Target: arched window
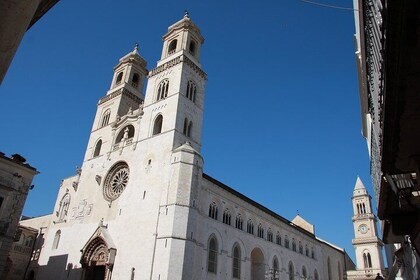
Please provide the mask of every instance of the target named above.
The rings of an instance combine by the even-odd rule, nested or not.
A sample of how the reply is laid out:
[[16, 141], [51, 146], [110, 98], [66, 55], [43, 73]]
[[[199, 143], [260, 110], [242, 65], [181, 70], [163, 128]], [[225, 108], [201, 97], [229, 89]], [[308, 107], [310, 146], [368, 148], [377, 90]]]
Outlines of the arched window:
[[25, 246], [30, 247], [32, 247], [34, 240], [35, 239], [31, 236], [29, 236], [25, 241]]
[[370, 268], [372, 267], [372, 263], [370, 253], [368, 252], [363, 254], [364, 264], [365, 268]]
[[192, 40], [191, 39], [189, 46], [189, 52], [194, 55], [195, 55], [196, 45], [196, 43]]
[[118, 134], [115, 142], [116, 144], [126, 140], [129, 139], [133, 138], [135, 133], [135, 130], [133, 125], [128, 125], [123, 128], [122, 128]]
[[292, 250], [296, 252], [296, 242], [294, 238], [292, 238]]
[[54, 238], [52, 248], [54, 250], [58, 248], [61, 235], [61, 230], [58, 230], [55, 235]]
[[276, 243], [277, 245], [281, 245], [282, 244], [281, 241], [281, 236], [279, 232], [277, 232], [276, 237]]
[[311, 258], [314, 259], [315, 259], [315, 251], [313, 247], [311, 249]]
[[58, 216], [58, 221], [61, 222], [65, 221], [66, 218], [68, 213], [68, 209], [70, 204], [70, 196], [67, 192], [67, 194], [65, 194], [61, 200], [59, 205]]
[[136, 73], [134, 73], [132, 79], [132, 85], [135, 89], [136, 88], [138, 87], [140, 78], [138, 74]]
[[212, 202], [209, 206], [209, 217], [216, 220], [218, 219], [218, 210], [217, 206], [215, 202]]
[[122, 80], [123, 74], [123, 72], [120, 72], [117, 76], [116, 81], [116, 85], [120, 84]]
[[330, 262], [330, 258], [328, 256], [327, 262], [327, 266], [328, 280], [332, 280], [331, 266]]
[[236, 244], [233, 248], [233, 266], [232, 264], [233, 273], [232, 271], [233, 278], [240, 279], [241, 269], [241, 251], [239, 245]]
[[302, 270], [302, 276], [304, 280], [308, 279], [307, 275], [307, 271], [305, 267], [303, 265]]
[[314, 275], [314, 280], [319, 280], [319, 276], [317, 271], [315, 268]]
[[169, 45], [168, 50], [168, 55], [170, 55], [174, 53], [175, 53], [177, 45], [177, 40], [175, 39], [176, 40], [172, 40]]
[[158, 86], [157, 97], [157, 101], [158, 101], [167, 97], [168, 95], [169, 84], [169, 80], [168, 79], [164, 79], [166, 80], [161, 81]]
[[239, 214], [236, 216], [235, 227], [238, 229], [242, 230], [243, 228], [243, 222], [242, 218], [240, 214]]
[[264, 229], [262, 225], [261, 226], [261, 222], [258, 226], [258, 237], [263, 238], [264, 238]]
[[303, 254], [303, 247], [301, 241], [299, 241], [299, 253], [302, 254]]
[[194, 82], [190, 80], [187, 84], [186, 96], [187, 98], [195, 103], [196, 97], [197, 88]]
[[305, 254], [308, 258], [310, 255], [309, 254], [309, 250], [308, 245], [305, 245]]
[[289, 240], [287, 234], [285, 237], [285, 247], [287, 248], [291, 247], [289, 245]]
[[365, 203], [362, 203], [362, 210], [363, 214], [366, 214], [366, 208]]
[[208, 245], [208, 255], [207, 268], [208, 272], [215, 273], [217, 273], [217, 263], [218, 249], [217, 240], [213, 237], [212, 236], [209, 240]]
[[103, 113], [100, 125], [100, 128], [105, 126], [108, 125], [110, 117], [111, 111], [112, 110], [108, 109]]
[[102, 140], [100, 140], [96, 143], [95, 147], [93, 157], [96, 157], [100, 155], [101, 148], [102, 144]]
[[247, 232], [251, 234], [254, 234], [254, 227], [253, 223], [251, 219], [249, 219], [247, 223]]
[[231, 225], [231, 216], [230, 212], [228, 208], [226, 208], [223, 214], [223, 223], [228, 224], [226, 225]]
[[183, 134], [187, 136], [187, 137], [191, 137], [192, 125], [192, 121], [189, 121], [187, 117], [186, 119], [185, 117], [184, 122]]
[[289, 263], [289, 267], [288, 271], [289, 275], [289, 280], [294, 280], [294, 273], [295, 275], [293, 263], [290, 261]]
[[269, 242], [273, 242], [273, 234], [271, 229], [268, 229], [267, 234], [267, 239]]
[[153, 135], [155, 135], [161, 133], [162, 129], [163, 122], [163, 118], [162, 115], [158, 115], [155, 120], [153, 128]]
[[279, 266], [277, 257], [275, 256], [273, 260], [273, 267], [272, 265], [273, 269], [272, 267], [273, 271], [273, 276], [275, 276], [274, 279], [280, 279], [278, 278], [279, 270]]

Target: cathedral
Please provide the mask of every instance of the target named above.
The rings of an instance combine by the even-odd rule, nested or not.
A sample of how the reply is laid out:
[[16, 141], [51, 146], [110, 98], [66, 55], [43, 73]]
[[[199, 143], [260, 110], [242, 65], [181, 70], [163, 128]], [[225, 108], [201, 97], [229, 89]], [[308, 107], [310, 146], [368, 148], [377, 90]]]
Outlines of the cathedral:
[[[110, 88], [98, 102], [97, 109], [82, 165], [74, 175], [62, 181], [52, 214], [23, 221], [21, 225], [41, 229], [40, 240], [35, 247], [34, 259], [29, 268], [32, 279], [149, 279], [153, 280], [246, 279], [252, 280], [287, 279], [341, 280], [347, 278], [346, 271], [354, 269], [354, 265], [344, 250], [315, 236], [315, 227], [298, 215], [291, 222], [203, 172], [203, 159], [200, 153], [206, 76], [200, 63], [201, 47], [204, 41], [199, 29], [186, 14], [182, 19], [170, 26], [164, 36], [161, 58], [153, 70], [146, 70], [147, 63], [140, 55], [137, 48], [120, 59], [115, 68]], [[364, 215], [354, 218], [358, 236], [370, 236], [379, 246], [369, 201], [356, 209]], [[363, 255], [370, 249], [355, 241], [356, 251]], [[373, 268], [373, 258], [377, 251], [372, 250], [370, 254]]]

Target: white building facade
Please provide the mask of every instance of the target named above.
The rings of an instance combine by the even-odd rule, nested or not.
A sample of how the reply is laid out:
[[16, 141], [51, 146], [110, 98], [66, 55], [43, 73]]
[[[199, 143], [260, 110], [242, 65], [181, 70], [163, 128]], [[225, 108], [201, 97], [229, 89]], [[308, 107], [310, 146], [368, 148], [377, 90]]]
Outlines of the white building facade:
[[[44, 239], [35, 274], [35, 279], [151, 279], [155, 280], [208, 279], [344, 279], [346, 270], [353, 265], [343, 250], [317, 238], [313, 226], [299, 217], [289, 221], [209, 176], [203, 173], [203, 159], [200, 153], [206, 75], [200, 64], [200, 50], [204, 40], [198, 28], [187, 15], [170, 27], [163, 37], [162, 55], [155, 68], [149, 72], [137, 49], [123, 57], [115, 68], [110, 90], [100, 99], [82, 166], [75, 176], [63, 180], [48, 228], [43, 235]], [[142, 91], [148, 77], [145, 97]], [[36, 226], [29, 220], [21, 223]]]

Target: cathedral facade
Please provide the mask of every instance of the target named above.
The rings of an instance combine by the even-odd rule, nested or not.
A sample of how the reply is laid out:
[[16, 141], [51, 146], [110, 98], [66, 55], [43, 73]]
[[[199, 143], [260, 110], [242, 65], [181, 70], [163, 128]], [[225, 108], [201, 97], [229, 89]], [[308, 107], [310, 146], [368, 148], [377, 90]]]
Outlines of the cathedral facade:
[[[37, 279], [151, 279], [155, 280], [208, 279], [250, 279], [254, 280], [273, 279], [344, 279], [346, 270], [354, 268], [344, 250], [316, 237], [314, 227], [299, 216], [291, 222], [203, 172], [203, 159], [200, 153], [206, 76], [200, 64], [200, 50], [204, 40], [198, 27], [186, 16], [171, 26], [163, 37], [162, 55], [155, 68], [148, 72], [145, 61], [139, 54], [137, 48], [123, 57], [115, 67], [110, 89], [98, 102], [97, 110], [82, 166], [75, 175], [64, 180], [60, 186], [54, 210], [51, 215], [24, 221], [23, 225], [39, 228], [38, 224], [46, 225], [30, 269]], [[146, 95], [142, 94], [147, 77]]]

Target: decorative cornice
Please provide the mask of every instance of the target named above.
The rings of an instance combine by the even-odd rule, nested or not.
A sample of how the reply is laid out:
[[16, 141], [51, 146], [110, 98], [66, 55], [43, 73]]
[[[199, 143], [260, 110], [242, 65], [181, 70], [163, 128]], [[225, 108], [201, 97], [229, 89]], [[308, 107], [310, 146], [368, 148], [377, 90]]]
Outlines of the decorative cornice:
[[120, 95], [124, 95], [131, 99], [139, 104], [142, 102], [142, 99], [136, 95], [125, 88], [122, 88], [110, 94], [103, 97], [99, 100], [98, 105], [102, 104]]
[[207, 74], [198, 66], [191, 60], [188, 57], [184, 56], [183, 55], [186, 64], [188, 65], [203, 78], [206, 80], [207, 78]]
[[149, 77], [152, 77], [174, 66], [182, 62], [182, 56], [183, 55], [179, 56], [149, 71]]
[[185, 55], [181, 55], [149, 71], [149, 78], [154, 76], [182, 62], [184, 62], [204, 79], [207, 79], [207, 74], [197, 65]]

